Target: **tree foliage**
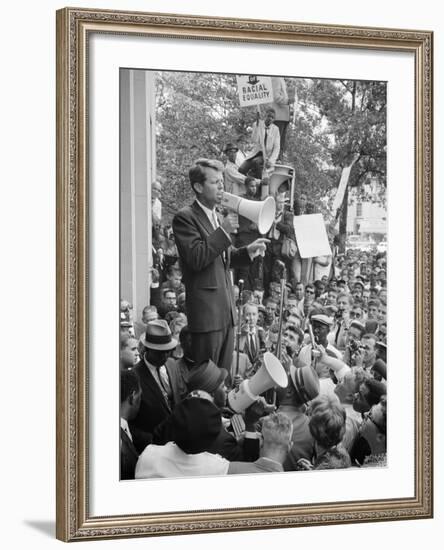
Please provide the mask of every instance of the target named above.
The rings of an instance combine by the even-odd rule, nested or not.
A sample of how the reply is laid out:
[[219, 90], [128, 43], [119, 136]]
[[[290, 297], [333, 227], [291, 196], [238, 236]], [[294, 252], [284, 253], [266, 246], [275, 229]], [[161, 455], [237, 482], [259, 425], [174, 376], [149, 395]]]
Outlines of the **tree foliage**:
[[[367, 199], [368, 186], [363, 185], [370, 178], [379, 183], [379, 196], [372, 194], [371, 199], [384, 203], [386, 182], [386, 84], [382, 82], [287, 78], [287, 86], [290, 96], [296, 95], [295, 114], [287, 132], [284, 162], [295, 168], [297, 192], [304, 192], [326, 215], [338, 184], [342, 168], [356, 159], [350, 175], [349, 186], [356, 188], [361, 199]], [[256, 112], [255, 108], [240, 108], [235, 75], [200, 73], [159, 72], [157, 76], [156, 112], [157, 118], [157, 169], [166, 181], [163, 191], [163, 203], [170, 214], [191, 200], [193, 195], [188, 182], [188, 170], [194, 160], [201, 157], [222, 159], [224, 144], [235, 141], [240, 135], [249, 136]]]

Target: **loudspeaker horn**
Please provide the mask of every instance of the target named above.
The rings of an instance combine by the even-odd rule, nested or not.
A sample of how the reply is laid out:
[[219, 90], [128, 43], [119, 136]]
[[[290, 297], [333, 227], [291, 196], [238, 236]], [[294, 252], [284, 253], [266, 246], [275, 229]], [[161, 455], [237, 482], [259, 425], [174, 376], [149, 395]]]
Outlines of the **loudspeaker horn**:
[[275, 217], [276, 205], [274, 198], [271, 196], [262, 201], [249, 200], [227, 192], [223, 192], [222, 205], [231, 210], [235, 211], [236, 213], [245, 217], [257, 224], [259, 232], [262, 234], [266, 234], [272, 226]]
[[276, 164], [273, 172], [270, 176], [269, 181], [269, 194], [275, 196], [279, 189], [282, 184], [287, 181], [288, 183], [288, 189], [285, 189], [285, 191], [289, 191], [291, 186], [291, 181], [294, 175], [294, 168], [290, 166]]
[[253, 402], [257, 400], [258, 396], [273, 387], [278, 387], [285, 388], [288, 384], [288, 377], [286, 372], [280, 361], [270, 352], [266, 352], [263, 357], [263, 363], [261, 367], [251, 379], [245, 380], [240, 384], [239, 388], [231, 390], [228, 396], [228, 403], [231, 409], [238, 413], [242, 412], [248, 408]]

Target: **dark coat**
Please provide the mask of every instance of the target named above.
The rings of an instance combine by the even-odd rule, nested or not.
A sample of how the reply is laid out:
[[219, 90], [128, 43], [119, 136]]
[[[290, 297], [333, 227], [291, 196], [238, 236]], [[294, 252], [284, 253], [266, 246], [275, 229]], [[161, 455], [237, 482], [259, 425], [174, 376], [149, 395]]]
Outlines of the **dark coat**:
[[[175, 216], [173, 222], [173, 228], [176, 244], [179, 252], [184, 283], [186, 288], [186, 308], [190, 332], [203, 333], [222, 330], [236, 324], [236, 309], [233, 296], [230, 272], [230, 267], [240, 267], [249, 265], [250, 259], [246, 248], [237, 249], [231, 246], [231, 241], [222, 228], [214, 229], [205, 213], [196, 202], [182, 209]], [[226, 259], [222, 256], [225, 251]]]
[[133, 443], [124, 430], [120, 428], [120, 480], [134, 479], [135, 468], [139, 455]]
[[[138, 414], [130, 423], [131, 432], [136, 448], [141, 452], [150, 441], [145, 439], [145, 434], [149, 434], [153, 433], [155, 428], [171, 414], [171, 407], [164, 397], [155, 379], [142, 359], [134, 368], [139, 377], [142, 393], [140, 408]], [[184, 389], [183, 382], [179, 371], [173, 363], [167, 362], [166, 366], [171, 386], [173, 397], [173, 406], [182, 400]]]

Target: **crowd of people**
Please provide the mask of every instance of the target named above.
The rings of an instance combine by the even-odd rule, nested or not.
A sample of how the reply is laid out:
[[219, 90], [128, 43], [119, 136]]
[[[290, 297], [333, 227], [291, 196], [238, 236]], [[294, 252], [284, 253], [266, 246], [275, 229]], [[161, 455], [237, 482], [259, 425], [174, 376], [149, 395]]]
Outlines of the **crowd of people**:
[[[149, 300], [140, 319], [133, 319], [131, 303], [122, 299], [120, 310], [120, 387], [121, 479], [270, 472], [385, 465], [386, 456], [387, 374], [386, 279], [386, 253], [348, 249], [344, 254], [335, 253], [334, 233], [330, 232], [332, 255], [303, 260], [298, 253], [292, 217], [315, 212], [314, 206], [301, 194], [289, 205], [289, 187], [275, 189], [276, 215], [268, 234], [261, 236], [255, 223], [241, 216], [235, 219], [220, 211], [223, 190], [259, 201], [280, 153], [279, 132], [273, 132], [274, 109], [268, 109], [261, 128], [277, 148], [271, 161], [264, 143], [249, 155], [239, 155], [239, 146], [229, 143], [225, 148], [227, 165], [201, 158], [189, 171], [190, 183], [197, 200], [177, 213], [171, 225], [162, 223], [161, 182], [157, 181], [153, 201], [153, 266]], [[288, 378], [287, 387], [275, 387], [261, 395], [243, 412], [230, 409], [228, 393], [237, 391], [244, 380], [250, 380], [262, 369], [266, 352], [276, 354]]]

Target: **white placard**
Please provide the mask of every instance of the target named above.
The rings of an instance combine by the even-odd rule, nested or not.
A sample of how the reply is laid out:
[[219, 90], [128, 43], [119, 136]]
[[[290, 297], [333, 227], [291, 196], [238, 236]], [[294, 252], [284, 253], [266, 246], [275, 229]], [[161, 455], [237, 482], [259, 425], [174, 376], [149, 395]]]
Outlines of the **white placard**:
[[273, 96], [272, 81], [271, 77], [252, 75], [246, 76], [236, 76], [237, 82], [240, 105], [241, 107], [245, 107], [274, 102], [273, 101]]
[[319, 256], [326, 256], [332, 254], [322, 214], [315, 214], [295, 216], [293, 220], [296, 240], [301, 258], [309, 258]]

